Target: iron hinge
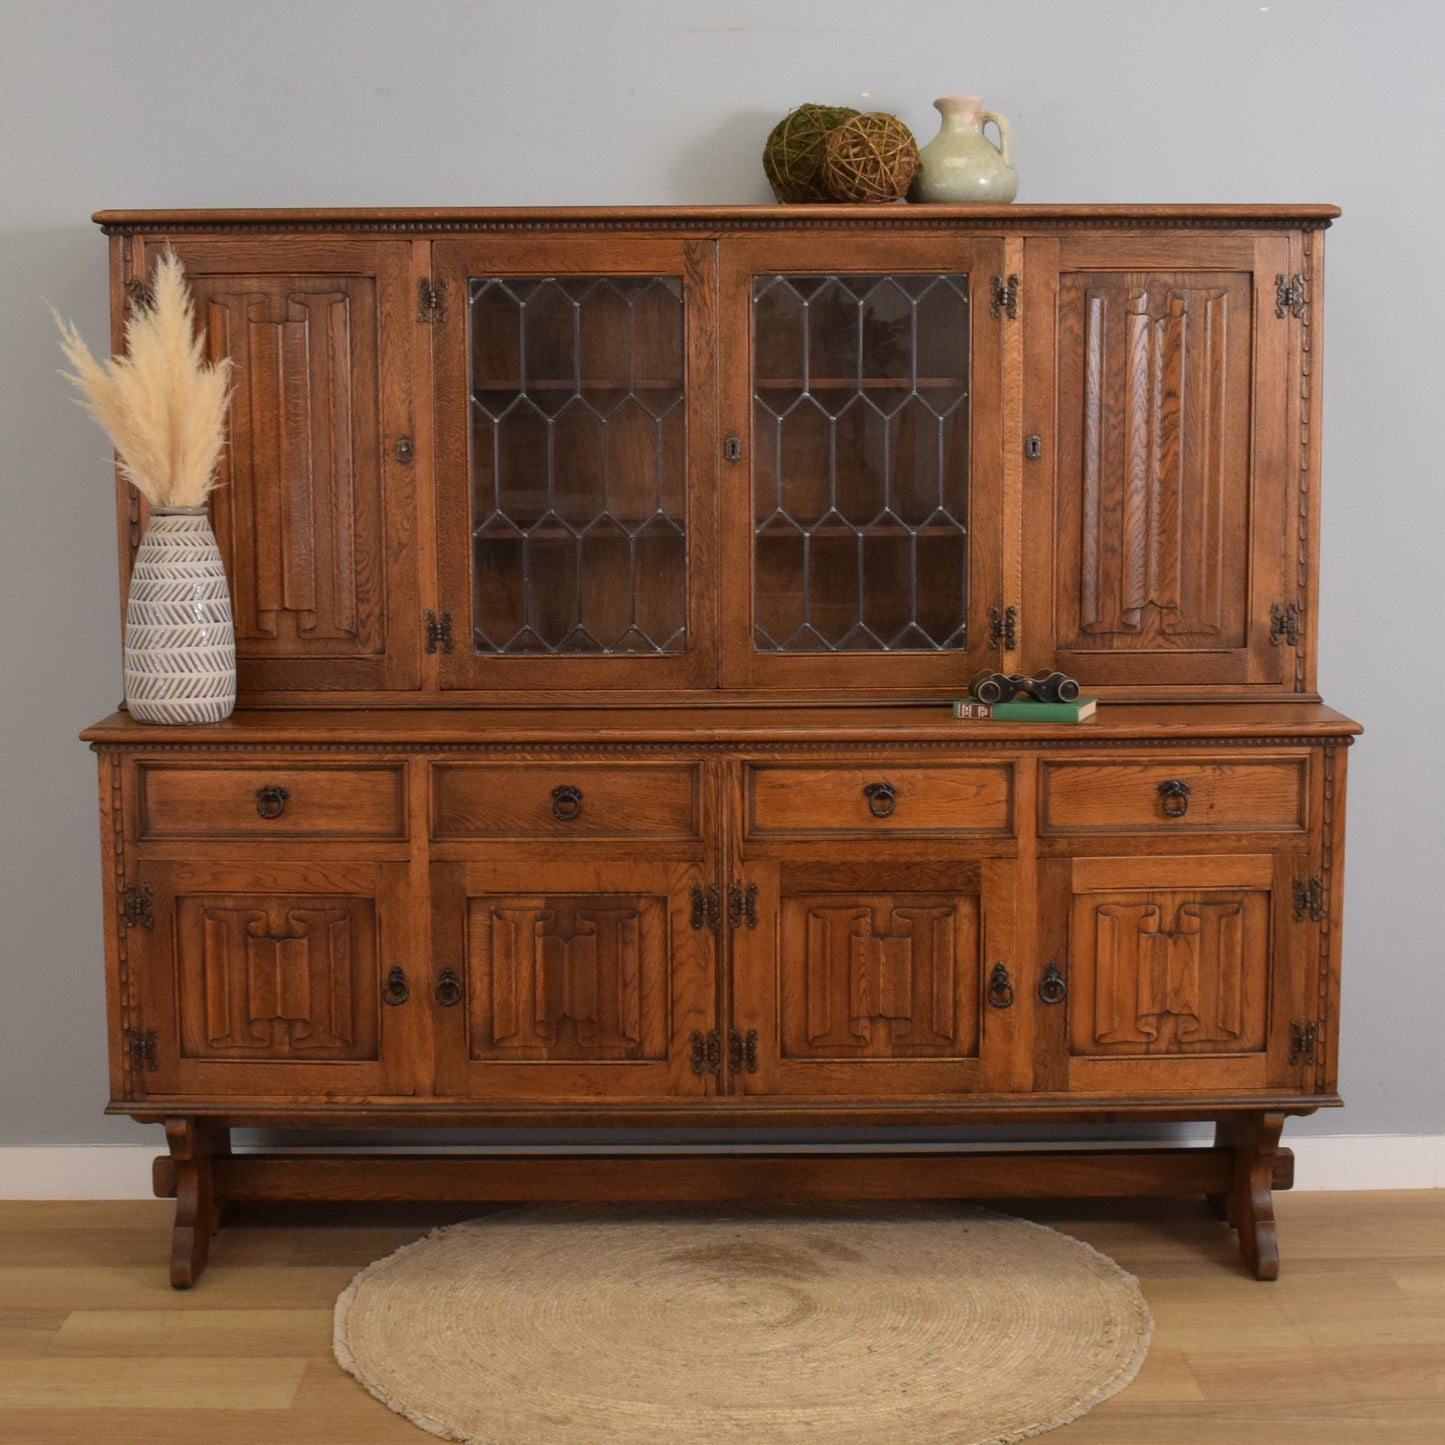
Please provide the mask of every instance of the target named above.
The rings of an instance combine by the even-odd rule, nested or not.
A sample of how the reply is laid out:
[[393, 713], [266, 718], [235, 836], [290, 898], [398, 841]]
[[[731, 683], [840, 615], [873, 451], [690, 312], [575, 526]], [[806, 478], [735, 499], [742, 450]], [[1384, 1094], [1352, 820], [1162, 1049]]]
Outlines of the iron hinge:
[[729, 1034], [729, 1060], [731, 1071], [735, 1073], [746, 1072], [755, 1075], [758, 1071], [758, 1034], [756, 1029], [750, 1029], [745, 1034], [736, 1029], [730, 1029]]
[[1017, 318], [1021, 280], [1017, 273], [1010, 273], [1006, 279], [996, 273], [992, 278], [990, 317], [997, 319], [1006, 314], [1010, 320]]
[[729, 888], [728, 901], [728, 922], [735, 931], [744, 926], [754, 930], [758, 925], [758, 917], [756, 907], [757, 884], [749, 884], [745, 887], [737, 883], [732, 883]]
[[132, 1071], [137, 1073], [144, 1071], [155, 1072], [158, 1066], [157, 1059], [157, 1031], [153, 1029], [143, 1031], [136, 1028], [128, 1028], [123, 1031], [125, 1047], [129, 1055]]
[[125, 282], [124, 287], [128, 309], [134, 312], [150, 310], [154, 303], [154, 294], [143, 280], [134, 278]]
[[425, 651], [430, 654], [438, 652], [451, 653], [453, 649], [452, 624], [452, 613], [448, 611], [441, 612], [440, 617], [434, 611], [428, 610], [424, 613]]
[[1318, 1022], [1310, 1021], [1306, 1026], [1295, 1020], [1291, 1020], [1289, 1029], [1290, 1047], [1289, 1059], [1291, 1064], [1297, 1064], [1301, 1062], [1316, 1062], [1316, 1053], [1318, 1041]]
[[1323, 917], [1323, 903], [1322, 880], [1318, 874], [1306, 880], [1297, 878], [1293, 880], [1293, 917], [1296, 922], [1302, 922], [1307, 918], [1313, 922], [1320, 922]]
[[988, 647], [993, 650], [1012, 652], [1018, 649], [1018, 608], [1011, 605], [1003, 608], [991, 607], [988, 614]]
[[153, 886], [147, 883], [139, 885], [131, 884], [125, 886], [123, 904], [124, 923], [127, 928], [140, 926], [149, 930], [155, 926], [152, 910]]
[[439, 324], [445, 321], [445, 307], [447, 284], [446, 280], [439, 280], [434, 284], [426, 278], [418, 280], [418, 321], [427, 324]]
[[716, 1029], [705, 1034], [694, 1029], [690, 1036], [690, 1051], [689, 1060], [691, 1071], [696, 1075], [701, 1076], [707, 1074], [720, 1075], [722, 1060], [722, 1047], [719, 1033]]
[[1283, 273], [1277, 274], [1276, 293], [1276, 316], [1282, 319], [1289, 315], [1299, 318], [1303, 316], [1307, 298], [1307, 285], [1306, 278], [1298, 273], [1288, 278]]
[[695, 882], [690, 889], [691, 906], [690, 915], [690, 925], [693, 930], [700, 930], [705, 927], [710, 928], [715, 932], [719, 928], [721, 911], [719, 886], [714, 883], [705, 888]]
[[1277, 602], [1271, 605], [1270, 613], [1271, 621], [1269, 639], [1272, 646], [1279, 646], [1283, 643], [1295, 648], [1298, 644], [1299, 621], [1301, 609], [1297, 603], [1292, 601], [1284, 604]]

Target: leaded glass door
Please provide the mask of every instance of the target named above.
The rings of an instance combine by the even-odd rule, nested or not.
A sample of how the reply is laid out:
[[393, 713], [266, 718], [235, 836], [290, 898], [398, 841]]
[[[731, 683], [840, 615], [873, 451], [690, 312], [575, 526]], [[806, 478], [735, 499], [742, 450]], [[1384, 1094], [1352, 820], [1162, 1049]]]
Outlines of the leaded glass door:
[[526, 692], [577, 688], [678, 689], [716, 686], [715, 555], [714, 361], [708, 346], [715, 300], [715, 248], [713, 242], [589, 239], [587, 244], [507, 238], [438, 242], [433, 249], [433, 284], [442, 288], [436, 371], [439, 602], [451, 625], [438, 662], [442, 688]]
[[1001, 329], [1012, 321], [991, 303], [994, 277], [1003, 274], [1003, 244], [989, 239], [869, 237], [835, 239], [816, 235], [724, 243], [722, 253], [723, 433], [728, 437], [722, 482], [724, 578], [738, 583], [725, 599], [724, 685], [888, 693], [929, 689], [961, 694], [972, 669], [987, 662], [987, 610], [1001, 603], [1003, 570], [1001, 392]]

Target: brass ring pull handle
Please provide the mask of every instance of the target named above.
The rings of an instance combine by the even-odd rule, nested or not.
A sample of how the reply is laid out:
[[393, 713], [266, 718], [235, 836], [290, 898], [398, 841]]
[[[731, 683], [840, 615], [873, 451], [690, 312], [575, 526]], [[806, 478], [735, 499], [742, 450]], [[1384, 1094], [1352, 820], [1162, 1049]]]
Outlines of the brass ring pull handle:
[[1014, 992], [1006, 966], [1003, 961], [997, 961], [992, 971], [987, 990], [987, 1000], [990, 1005], [999, 1009], [1005, 1009], [1011, 1006], [1014, 1001]]
[[256, 790], [257, 813], [264, 819], [273, 820], [281, 816], [290, 795], [286, 788], [274, 785], [267, 785]]
[[866, 785], [861, 789], [868, 801], [869, 809], [873, 816], [880, 818], [887, 817], [894, 812], [896, 805], [896, 791], [886, 780]]
[[1039, 985], [1038, 993], [1042, 1002], [1048, 1005], [1056, 1005], [1064, 1001], [1067, 995], [1067, 986], [1055, 963], [1051, 962], [1048, 966]]
[[398, 965], [390, 970], [383, 985], [382, 994], [383, 1004], [395, 1007], [406, 1003], [409, 998], [409, 987], [404, 970]]
[[582, 790], [571, 785], [561, 785], [552, 790], [552, 811], [554, 818], [561, 822], [569, 822], [574, 820], [580, 815], [583, 797]]
[[460, 980], [452, 968], [446, 967], [441, 972], [436, 982], [434, 994], [437, 1005], [446, 1008], [455, 1007], [461, 1000], [463, 991]]
[[1158, 790], [1165, 814], [1171, 817], [1183, 817], [1187, 811], [1190, 788], [1186, 781], [1178, 779], [1170, 779], [1158, 783]]

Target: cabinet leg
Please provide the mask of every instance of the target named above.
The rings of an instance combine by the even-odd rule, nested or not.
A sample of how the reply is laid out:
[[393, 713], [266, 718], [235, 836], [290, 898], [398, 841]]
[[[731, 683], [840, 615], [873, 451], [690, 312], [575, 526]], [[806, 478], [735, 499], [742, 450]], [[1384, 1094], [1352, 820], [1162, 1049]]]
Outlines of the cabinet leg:
[[1226, 1202], [1230, 1222], [1238, 1232], [1241, 1255], [1257, 1280], [1274, 1280], [1279, 1274], [1279, 1257], [1272, 1194], [1274, 1165], [1285, 1116], [1275, 1111], [1239, 1116], [1230, 1126], [1234, 1156], [1233, 1187]]
[[[1205, 1196], [1207, 1205], [1216, 1218], [1228, 1222], [1229, 1218], [1229, 1201], [1230, 1197], [1228, 1193], [1210, 1193]], [[1222, 1119], [1216, 1122], [1214, 1145], [1216, 1149], [1234, 1149], [1233, 1133], [1228, 1120]]]
[[217, 1152], [229, 1153], [229, 1131], [193, 1118], [179, 1117], [167, 1119], [165, 1130], [176, 1179], [176, 1208], [173, 1231], [170, 1282], [177, 1289], [189, 1288], [198, 1280], [207, 1262], [210, 1240], [220, 1223], [220, 1213], [215, 1195], [212, 1162]]

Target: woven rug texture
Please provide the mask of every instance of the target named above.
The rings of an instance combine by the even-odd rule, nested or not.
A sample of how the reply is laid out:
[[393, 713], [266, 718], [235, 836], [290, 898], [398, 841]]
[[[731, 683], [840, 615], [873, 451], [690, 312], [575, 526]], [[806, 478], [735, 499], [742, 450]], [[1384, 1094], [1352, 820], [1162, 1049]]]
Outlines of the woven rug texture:
[[766, 1442], [770, 1445], [1001, 1445], [1035, 1436], [1075, 1419], [1128, 1384], [1143, 1363], [1153, 1326], [1136, 1280], [1091, 1247], [1045, 1227], [967, 1206], [843, 1206], [785, 1208], [537, 1207], [499, 1213], [438, 1230], [362, 1271], [338, 1300], [334, 1321], [336, 1358], [378, 1399], [436, 1437], [478, 1445], [654, 1445], [662, 1439]]

